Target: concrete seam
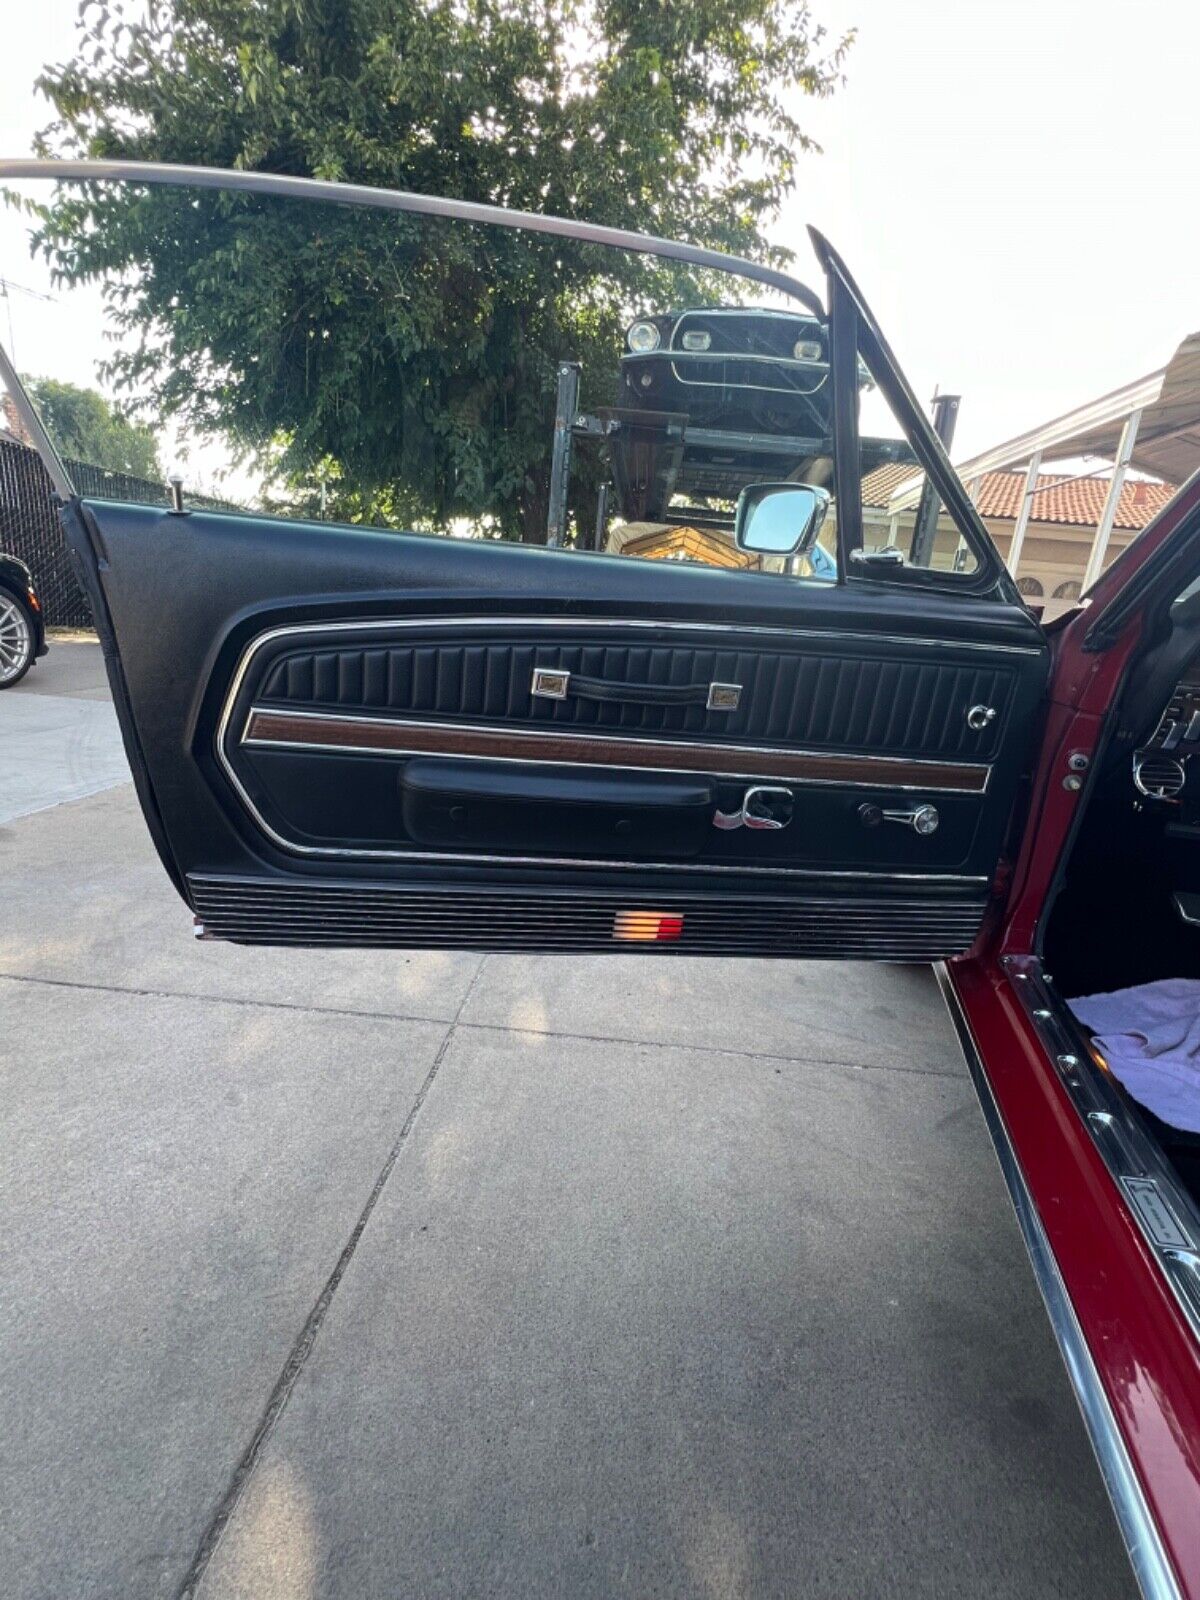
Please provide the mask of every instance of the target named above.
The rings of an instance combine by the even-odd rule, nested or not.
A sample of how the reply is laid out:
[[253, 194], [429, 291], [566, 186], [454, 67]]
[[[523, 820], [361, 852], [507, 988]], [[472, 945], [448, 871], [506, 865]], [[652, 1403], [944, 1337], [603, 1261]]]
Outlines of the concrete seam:
[[[494, 1023], [461, 1021], [461, 1013], [487, 958], [485, 954], [470, 981], [465, 997], [449, 1027], [464, 1030], [500, 1032], [589, 1043], [615, 1044], [660, 1050], [679, 1050], [704, 1054], [800, 1065], [817, 1065], [861, 1071], [895, 1072], [903, 1075], [963, 1079], [963, 1072], [950, 1068], [940, 1069], [854, 1061], [824, 1056], [798, 1056], [729, 1047], [713, 1046], [684, 1041], [666, 1041], [614, 1035], [595, 1035], [555, 1029], [541, 1029]], [[95, 992], [124, 994], [130, 997], [196, 1001], [204, 1003], [288, 1011], [390, 1022], [446, 1024], [447, 1018], [250, 999], [237, 997], [87, 983], [0, 971], [0, 981], [69, 988]]]
[[460, 1015], [470, 996], [483, 964], [482, 957], [448, 1029], [333, 1269], [294, 1342], [252, 1436], [213, 1515], [205, 1529], [177, 1595], [177, 1600], [193, 1600], [215, 1553], [311, 1353], [330, 1306], [389, 1179], [452, 1042]]

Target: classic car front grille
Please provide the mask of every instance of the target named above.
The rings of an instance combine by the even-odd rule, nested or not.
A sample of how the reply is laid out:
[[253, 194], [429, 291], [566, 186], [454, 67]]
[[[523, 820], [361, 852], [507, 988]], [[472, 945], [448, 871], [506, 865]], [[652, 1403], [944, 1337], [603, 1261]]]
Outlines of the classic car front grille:
[[[578, 893], [369, 885], [350, 882], [255, 880], [193, 875], [188, 881], [202, 937], [247, 943], [370, 947], [569, 951], [651, 950], [659, 953], [929, 961], [964, 952], [971, 945], [983, 914], [983, 901], [962, 896], [932, 900], [884, 897], [718, 897], [681, 894]], [[669, 942], [626, 943], [617, 936], [621, 916], [632, 911], [682, 920], [680, 930]]]

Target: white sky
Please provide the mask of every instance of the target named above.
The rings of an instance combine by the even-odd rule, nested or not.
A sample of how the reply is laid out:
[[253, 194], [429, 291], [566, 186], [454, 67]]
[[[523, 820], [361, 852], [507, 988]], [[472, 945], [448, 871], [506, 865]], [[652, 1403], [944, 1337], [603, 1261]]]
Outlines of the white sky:
[[[1200, 7], [1191, 0], [1141, 0], [1136, 7], [1086, 0], [812, 0], [815, 14], [834, 31], [854, 23], [860, 34], [847, 63], [847, 86], [829, 102], [804, 105], [804, 122], [827, 153], [802, 160], [798, 191], [775, 232], [800, 248], [808, 272], [802, 224], [815, 221], [846, 257], [921, 397], [937, 386], [964, 395], [954, 456], [961, 458], [1164, 364], [1182, 337], [1200, 324], [1200, 209], [1193, 198], [1200, 169], [1200, 120], [1195, 65], [1200, 56]], [[0, 155], [28, 154], [33, 133], [50, 116], [31, 88], [42, 63], [72, 54], [77, 0], [8, 1], [0, 66]], [[19, 366], [88, 382], [80, 333], [95, 304], [47, 307], [17, 296], [13, 301]], [[46, 282], [40, 266], [12, 255], [13, 221], [0, 216], [0, 272], [33, 287]], [[0, 300], [0, 337], [7, 339], [7, 308]]]

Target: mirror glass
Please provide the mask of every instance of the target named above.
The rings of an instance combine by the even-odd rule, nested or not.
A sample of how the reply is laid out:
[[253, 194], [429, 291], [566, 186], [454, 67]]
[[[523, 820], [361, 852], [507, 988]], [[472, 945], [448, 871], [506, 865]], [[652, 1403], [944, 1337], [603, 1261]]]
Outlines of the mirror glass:
[[816, 486], [786, 484], [749, 486], [740, 496], [736, 521], [736, 537], [739, 548], [767, 555], [789, 556], [809, 547], [819, 532], [829, 504], [829, 494]]

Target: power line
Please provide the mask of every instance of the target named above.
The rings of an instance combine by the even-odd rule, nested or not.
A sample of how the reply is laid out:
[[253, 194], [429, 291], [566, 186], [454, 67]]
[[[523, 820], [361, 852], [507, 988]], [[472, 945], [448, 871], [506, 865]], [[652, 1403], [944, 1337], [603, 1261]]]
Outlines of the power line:
[[12, 295], [14, 291], [36, 300], [48, 303], [57, 303], [57, 297], [31, 288], [0, 276], [0, 297], [6, 301], [9, 336], [9, 354], [15, 365], [16, 358], [15, 333], [12, 312]]

